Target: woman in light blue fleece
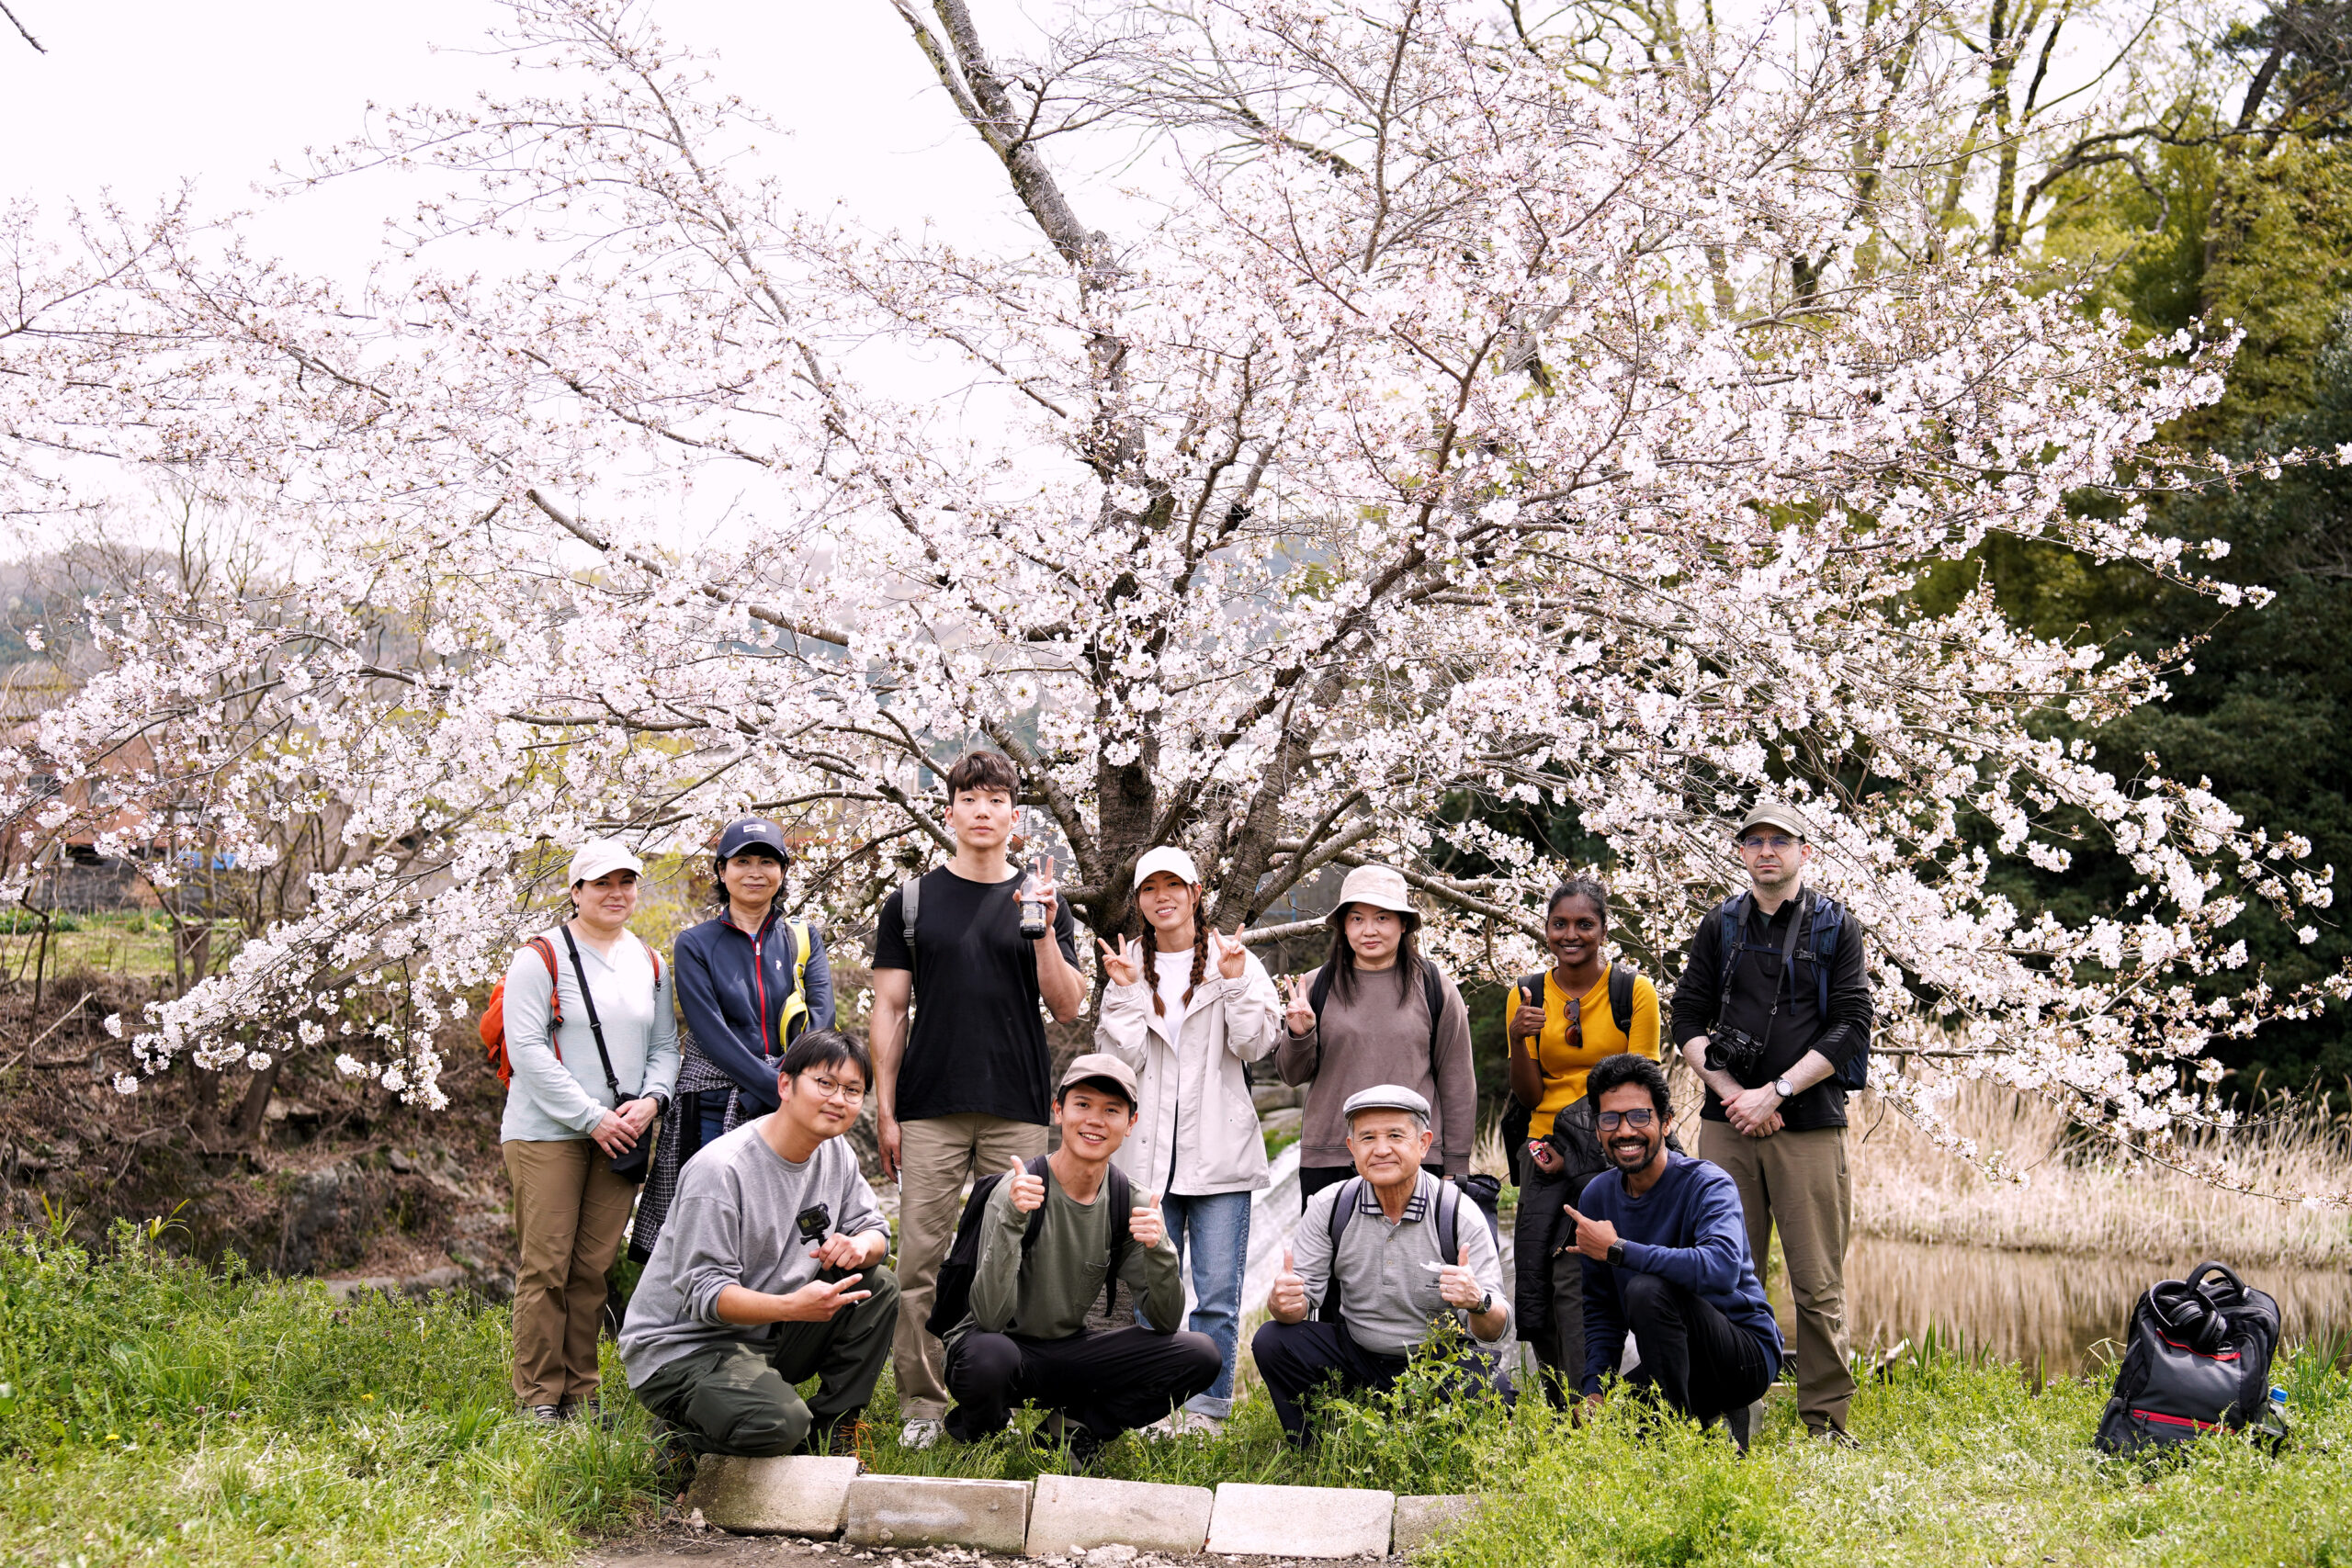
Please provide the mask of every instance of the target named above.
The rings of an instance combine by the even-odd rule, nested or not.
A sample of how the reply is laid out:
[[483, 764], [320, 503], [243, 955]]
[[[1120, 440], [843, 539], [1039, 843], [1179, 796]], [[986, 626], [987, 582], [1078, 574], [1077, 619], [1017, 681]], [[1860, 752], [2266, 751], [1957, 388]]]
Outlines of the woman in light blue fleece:
[[569, 875], [572, 918], [536, 937], [514, 954], [506, 975], [503, 1008], [511, 1079], [501, 1128], [502, 1150], [512, 1184], [519, 1258], [514, 1303], [514, 1385], [519, 1403], [542, 1420], [556, 1421], [599, 1404], [598, 1340], [609, 1270], [624, 1238], [637, 1188], [611, 1170], [611, 1156], [628, 1154], [648, 1134], [673, 1090], [680, 1063], [672, 987], [658, 957], [626, 927], [637, 903], [641, 862], [616, 840], [583, 844], [573, 857]]

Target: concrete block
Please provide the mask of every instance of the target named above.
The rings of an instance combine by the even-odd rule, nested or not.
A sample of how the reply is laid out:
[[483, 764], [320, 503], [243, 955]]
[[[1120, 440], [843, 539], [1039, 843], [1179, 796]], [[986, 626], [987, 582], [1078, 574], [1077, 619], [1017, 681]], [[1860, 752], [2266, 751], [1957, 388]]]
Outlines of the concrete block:
[[1396, 1496], [1388, 1491], [1261, 1485], [1227, 1483], [1218, 1484], [1206, 1549], [1210, 1553], [1319, 1558], [1382, 1557], [1389, 1551]]
[[1445, 1534], [1477, 1509], [1478, 1499], [1472, 1495], [1400, 1495], [1396, 1502], [1394, 1523], [1394, 1551], [1400, 1555], [1411, 1553]]
[[871, 1474], [859, 1476], [848, 1488], [845, 1540], [860, 1545], [900, 1547], [951, 1544], [1019, 1555], [1025, 1548], [1031, 1488], [1027, 1483]]
[[700, 1509], [707, 1524], [734, 1533], [783, 1534], [831, 1538], [843, 1529], [849, 1489], [859, 1473], [859, 1461], [853, 1457], [802, 1456], [754, 1458], [707, 1455], [701, 1459], [692, 1484], [680, 1505], [682, 1510]]
[[1118, 1544], [1147, 1552], [1200, 1553], [1208, 1536], [1216, 1497], [1208, 1488], [1122, 1481], [1046, 1473], [1035, 1481], [1025, 1549], [1030, 1556], [1068, 1555], [1099, 1546]]

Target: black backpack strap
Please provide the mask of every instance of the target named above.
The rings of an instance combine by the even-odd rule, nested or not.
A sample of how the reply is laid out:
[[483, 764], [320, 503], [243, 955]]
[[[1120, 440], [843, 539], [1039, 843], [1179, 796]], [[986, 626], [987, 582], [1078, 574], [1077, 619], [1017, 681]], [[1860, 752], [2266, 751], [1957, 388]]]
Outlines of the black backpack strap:
[[1434, 961], [1424, 958], [1421, 962], [1424, 999], [1430, 1015], [1430, 1042], [1429, 1054], [1432, 1088], [1437, 1086], [1439, 1077], [1438, 1050], [1444, 1008], [1444, 984], [1442, 975]]
[[1330, 1246], [1329, 1270], [1324, 1300], [1318, 1314], [1320, 1321], [1334, 1323], [1340, 1321], [1341, 1299], [1338, 1260], [1340, 1243], [1361, 1199], [1364, 1179], [1350, 1176], [1336, 1187], [1333, 1205], [1329, 1223], [1329, 1237]]
[[1620, 1033], [1631, 1041], [1633, 1025], [1635, 971], [1629, 965], [1612, 963], [1608, 973], [1608, 1000], [1612, 1019]]
[[1318, 1077], [1324, 1047], [1321, 1027], [1322, 1014], [1331, 988], [1330, 964], [1327, 963], [1317, 970], [1309, 988], [1309, 1004], [1316, 1021], [1317, 1045], [1314, 1071], [1309, 1075], [1310, 1079]]
[[1461, 1191], [1453, 1180], [1441, 1179], [1438, 1183], [1438, 1195], [1436, 1202], [1435, 1227], [1442, 1263], [1453, 1264], [1460, 1256], [1458, 1224]]
[[[1025, 1224], [1022, 1246], [1024, 1263], [1042, 1233], [1048, 1203], [1041, 1202], [1036, 1210], [1032, 1212]], [[1028, 1175], [1048, 1180], [1048, 1156], [1041, 1155], [1032, 1158], [1024, 1167]], [[992, 1182], [1002, 1179], [995, 1177], [989, 1179]]]
[[1739, 953], [1744, 942], [1744, 926], [1750, 895], [1743, 892], [1724, 901], [1715, 910], [1721, 947], [1716, 1023], [1720, 1025], [1723, 1010], [1727, 1002]]
[[1132, 1241], [1132, 1210], [1135, 1204], [1132, 1183], [1126, 1174], [1114, 1164], [1108, 1168], [1107, 1195], [1112, 1204], [1104, 1309], [1107, 1314], [1115, 1311], [1120, 1269]]
[[1816, 968], [1817, 1007], [1819, 1017], [1827, 1020], [1830, 971], [1846, 914], [1842, 905], [1833, 897], [1816, 895], [1807, 888], [1808, 907], [1807, 948]]

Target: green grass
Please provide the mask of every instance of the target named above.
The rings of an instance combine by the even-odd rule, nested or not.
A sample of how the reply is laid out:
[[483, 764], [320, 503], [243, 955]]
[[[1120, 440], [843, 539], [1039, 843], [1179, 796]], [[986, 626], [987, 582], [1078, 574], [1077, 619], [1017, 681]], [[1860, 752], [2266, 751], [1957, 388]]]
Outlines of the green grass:
[[[106, 912], [85, 915], [54, 917], [45, 967], [51, 977], [79, 971], [154, 977], [173, 973], [170, 922], [161, 914]], [[0, 918], [0, 973], [30, 978], [40, 939], [38, 919], [21, 910]], [[239, 944], [234, 928], [224, 924], [213, 936], [210, 965], [218, 970]]]
[[[333, 1302], [318, 1285], [198, 1268], [161, 1250], [157, 1228], [121, 1226], [95, 1252], [45, 1233], [0, 1235], [0, 1563], [505, 1563], [564, 1558], [648, 1517], [660, 1502], [648, 1423], [606, 1365], [616, 1425], [541, 1429], [512, 1413], [505, 1313], [456, 1298]], [[1439, 1399], [1427, 1375], [1412, 1374], [1395, 1398], [1329, 1405], [1328, 1439], [1304, 1456], [1285, 1449], [1262, 1394], [1247, 1393], [1221, 1437], [1158, 1443], [1129, 1435], [1106, 1451], [1098, 1474], [1203, 1485], [1227, 1480], [1487, 1493], [1489, 1506], [1426, 1558], [1432, 1568], [1769, 1563], [2352, 1564], [2352, 1381], [2340, 1368], [2345, 1342], [2286, 1357], [2273, 1378], [2290, 1392], [2296, 1446], [2276, 1460], [2236, 1439], [2211, 1439], [2173, 1467], [2100, 1460], [2087, 1446], [2106, 1390], [2097, 1382], [2061, 1379], [2035, 1393], [2018, 1370], [1937, 1348], [1860, 1394], [1851, 1416], [1860, 1452], [1807, 1442], [1784, 1399], [1745, 1461], [1717, 1435], [1649, 1420], [1623, 1400], [1579, 1427], [1527, 1401], [1517, 1412]], [[1016, 1431], [985, 1444], [903, 1452], [888, 1381], [875, 1402], [869, 1464], [889, 1472], [1027, 1478], [1059, 1463]]]
[[0, 1235], [0, 1562], [38, 1564], [162, 1563], [511, 1564], [526, 1558], [567, 1555], [589, 1534], [620, 1529], [658, 1503], [646, 1418], [624, 1395], [615, 1430], [580, 1424], [548, 1432], [515, 1416], [506, 1377], [509, 1345], [503, 1314], [447, 1297], [424, 1303], [371, 1297], [340, 1307], [316, 1284], [208, 1271], [163, 1254], [150, 1235], [124, 1224], [98, 1256], [50, 1235]]

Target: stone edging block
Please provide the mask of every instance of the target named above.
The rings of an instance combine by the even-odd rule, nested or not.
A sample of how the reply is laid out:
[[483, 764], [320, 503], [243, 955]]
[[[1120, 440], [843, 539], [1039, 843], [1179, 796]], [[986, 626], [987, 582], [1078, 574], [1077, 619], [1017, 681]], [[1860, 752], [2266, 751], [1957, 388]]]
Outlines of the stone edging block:
[[911, 1476], [865, 1474], [852, 1482], [847, 1490], [845, 1540], [869, 1546], [954, 1545], [1020, 1555], [1025, 1549], [1031, 1488], [1028, 1483]]
[[1216, 1495], [1207, 1488], [1043, 1473], [1036, 1479], [1025, 1549], [1031, 1557], [1066, 1555], [1097, 1546], [1122, 1545], [1146, 1552], [1200, 1553], [1210, 1532]]
[[1385, 1556], [1389, 1551], [1396, 1497], [1385, 1490], [1279, 1486], [1227, 1483], [1217, 1485], [1206, 1551], [1218, 1554], [1332, 1558]]
[[1411, 1553], [1451, 1531], [1454, 1526], [1476, 1511], [1479, 1500], [1473, 1495], [1399, 1495], [1395, 1503], [1394, 1550], [1399, 1555]]
[[707, 1524], [735, 1533], [778, 1533], [829, 1538], [840, 1532], [845, 1521], [848, 1492], [861, 1467], [856, 1458], [805, 1456], [754, 1458], [707, 1455], [700, 1461], [692, 1485], [681, 1502], [682, 1511], [699, 1508]]

